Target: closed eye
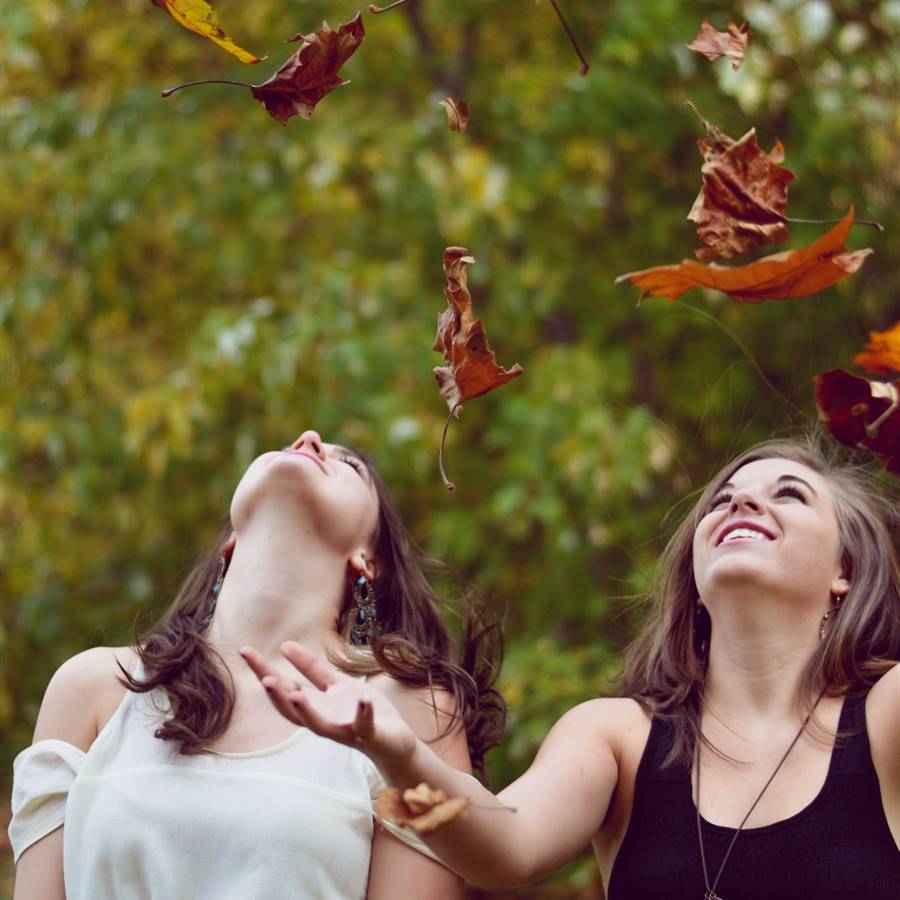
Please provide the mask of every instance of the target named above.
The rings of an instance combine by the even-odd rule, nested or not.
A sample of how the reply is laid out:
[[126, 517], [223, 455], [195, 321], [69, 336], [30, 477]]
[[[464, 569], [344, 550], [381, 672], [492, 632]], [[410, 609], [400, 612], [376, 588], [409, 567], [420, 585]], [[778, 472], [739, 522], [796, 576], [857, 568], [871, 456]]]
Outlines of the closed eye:
[[795, 487], [786, 485], [779, 488], [775, 495], [776, 497], [787, 496], [791, 496], [806, 504], [807, 498], [801, 490]]
[[727, 492], [723, 492], [718, 495], [710, 502], [705, 514], [707, 514], [722, 505], [730, 502], [732, 498], [731, 494]]
[[343, 454], [338, 457], [340, 461], [344, 462], [350, 466], [362, 477], [363, 471], [362, 463], [356, 458], [345, 454]]

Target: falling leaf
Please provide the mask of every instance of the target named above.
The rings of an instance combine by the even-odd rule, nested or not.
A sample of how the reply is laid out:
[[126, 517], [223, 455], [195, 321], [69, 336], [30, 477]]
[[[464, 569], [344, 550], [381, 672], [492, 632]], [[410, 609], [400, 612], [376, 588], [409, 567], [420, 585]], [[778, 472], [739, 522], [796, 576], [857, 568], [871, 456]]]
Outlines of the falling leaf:
[[460, 816], [469, 805], [469, 800], [463, 797], [449, 798], [443, 790], [430, 788], [424, 781], [414, 789], [401, 790], [394, 788], [389, 788], [381, 792], [374, 800], [374, 809], [379, 818], [392, 822], [398, 826], [410, 828], [419, 834], [429, 834]]
[[491, 350], [481, 321], [473, 319], [471, 297], [467, 287], [467, 266], [475, 261], [465, 248], [449, 247], [444, 250], [444, 269], [447, 279], [445, 294], [449, 307], [439, 315], [436, 340], [433, 349], [443, 353], [447, 365], [433, 369], [439, 388], [450, 409], [458, 415], [464, 401], [486, 393], [523, 374], [523, 368], [517, 363], [508, 371], [496, 364], [495, 355]]
[[150, 0], [154, 5], [168, 11], [172, 17], [184, 27], [213, 41], [244, 63], [258, 63], [264, 58], [259, 58], [240, 47], [225, 33], [212, 6], [204, 0]]
[[892, 474], [900, 475], [900, 380], [892, 382], [872, 381], [850, 374], [840, 368], [817, 375], [814, 380], [815, 400], [821, 416], [836, 439], [849, 446], [866, 448], [881, 459]]
[[743, 61], [751, 34], [748, 23], [745, 23], [739, 27], [731, 20], [728, 21], [727, 32], [718, 31], [704, 18], [699, 31], [687, 48], [702, 55], [708, 60], [713, 61], [723, 56], [730, 59], [734, 70], [738, 69]]
[[870, 339], [863, 351], [854, 357], [853, 362], [861, 367], [871, 374], [878, 375], [887, 375], [895, 371], [900, 373], [900, 320], [885, 332], [870, 331]]
[[750, 264], [738, 267], [706, 265], [690, 260], [675, 265], [661, 266], [622, 275], [615, 279], [617, 284], [628, 279], [642, 289], [642, 296], [665, 297], [673, 301], [692, 288], [704, 287], [722, 291], [738, 302], [756, 303], [764, 300], [791, 299], [814, 294], [858, 270], [872, 250], [868, 248], [849, 252], [843, 247], [854, 217], [852, 206], [846, 216], [831, 229], [807, 247], [764, 257]]
[[719, 257], [730, 258], [756, 246], [784, 241], [789, 236], [785, 216], [788, 186], [794, 177], [793, 173], [779, 165], [784, 159], [784, 148], [778, 140], [768, 155], [758, 146], [754, 128], [736, 141], [704, 119], [708, 134], [697, 142], [705, 161], [701, 169], [703, 186], [686, 218], [696, 223], [698, 235], [709, 247], [694, 251], [698, 258], [705, 261]]
[[460, 132], [466, 130], [469, 119], [469, 111], [468, 106], [465, 100], [448, 97], [441, 100], [440, 104], [446, 111], [450, 130]]
[[311, 34], [297, 33], [291, 41], [303, 40], [303, 44], [272, 77], [262, 84], [249, 86], [253, 96], [264, 105], [269, 114], [284, 124], [294, 115], [307, 119], [311, 117], [317, 103], [335, 88], [350, 83], [338, 75], [339, 69], [356, 50], [366, 36], [360, 13], [352, 20], [345, 23], [335, 33], [325, 21], [321, 30]]

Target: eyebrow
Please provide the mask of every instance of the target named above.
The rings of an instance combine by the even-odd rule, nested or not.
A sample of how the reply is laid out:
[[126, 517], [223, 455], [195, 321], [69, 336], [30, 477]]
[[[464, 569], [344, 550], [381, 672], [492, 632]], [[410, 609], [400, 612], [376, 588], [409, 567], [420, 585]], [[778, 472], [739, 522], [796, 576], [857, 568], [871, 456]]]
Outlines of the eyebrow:
[[[814, 496], [819, 496], [811, 484], [801, 477], [787, 474], [778, 477], [775, 483], [782, 483], [790, 481], [798, 482], [804, 485]], [[722, 490], [726, 488], [734, 488], [734, 484], [730, 481], [721, 485], [718, 490]]]

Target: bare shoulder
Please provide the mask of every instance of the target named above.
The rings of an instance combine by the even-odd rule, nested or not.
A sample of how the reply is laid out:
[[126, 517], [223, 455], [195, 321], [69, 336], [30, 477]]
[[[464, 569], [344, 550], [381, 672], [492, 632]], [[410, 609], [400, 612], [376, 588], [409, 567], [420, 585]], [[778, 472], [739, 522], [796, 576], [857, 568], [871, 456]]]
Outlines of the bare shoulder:
[[900, 727], [900, 664], [896, 664], [883, 674], [870, 690], [866, 699], [866, 722], [876, 768], [880, 768], [878, 762], [886, 762], [890, 758], [895, 776], [900, 768], [900, 756], [896, 739], [897, 732]]
[[384, 673], [371, 676], [367, 681], [383, 694], [387, 696], [419, 738], [427, 742], [434, 751], [455, 767], [467, 771], [471, 771], [466, 735], [461, 726], [448, 727], [456, 711], [455, 700], [451, 692], [443, 688], [418, 687], [404, 683]]
[[632, 698], [596, 698], [582, 703], [574, 707], [561, 717], [551, 730], [547, 739], [562, 740], [571, 745], [580, 745], [594, 753], [599, 745], [606, 745], [618, 761], [635, 747], [642, 747], [649, 729], [650, 718], [647, 712]]
[[86, 751], [126, 690], [117, 679], [121, 673], [117, 661], [131, 672], [138, 657], [130, 647], [95, 647], [76, 654], [61, 665], [53, 675], [45, 692], [36, 723], [33, 741], [53, 738], [66, 741]]

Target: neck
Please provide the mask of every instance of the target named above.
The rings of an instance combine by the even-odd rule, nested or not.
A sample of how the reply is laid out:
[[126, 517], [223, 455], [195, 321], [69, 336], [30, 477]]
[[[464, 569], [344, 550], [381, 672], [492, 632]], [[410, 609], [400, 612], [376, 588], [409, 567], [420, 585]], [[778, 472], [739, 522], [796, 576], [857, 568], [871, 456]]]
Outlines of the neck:
[[309, 531], [263, 527], [242, 532], [239, 536], [221, 589], [207, 636], [210, 646], [222, 656], [233, 673], [243, 673], [247, 666], [238, 654], [239, 647], [251, 645], [277, 668], [290, 669], [279, 649], [286, 640], [298, 641], [319, 655], [340, 645], [336, 624], [347, 579], [346, 561], [312, 539]]
[[711, 603], [713, 622], [709, 661], [704, 694], [704, 706], [715, 711], [728, 711], [728, 718], [739, 717], [748, 722], [794, 721], [804, 708], [800, 688], [804, 670], [817, 645], [819, 614], [814, 609], [808, 613], [795, 603], [771, 598], [766, 602], [761, 602]]

